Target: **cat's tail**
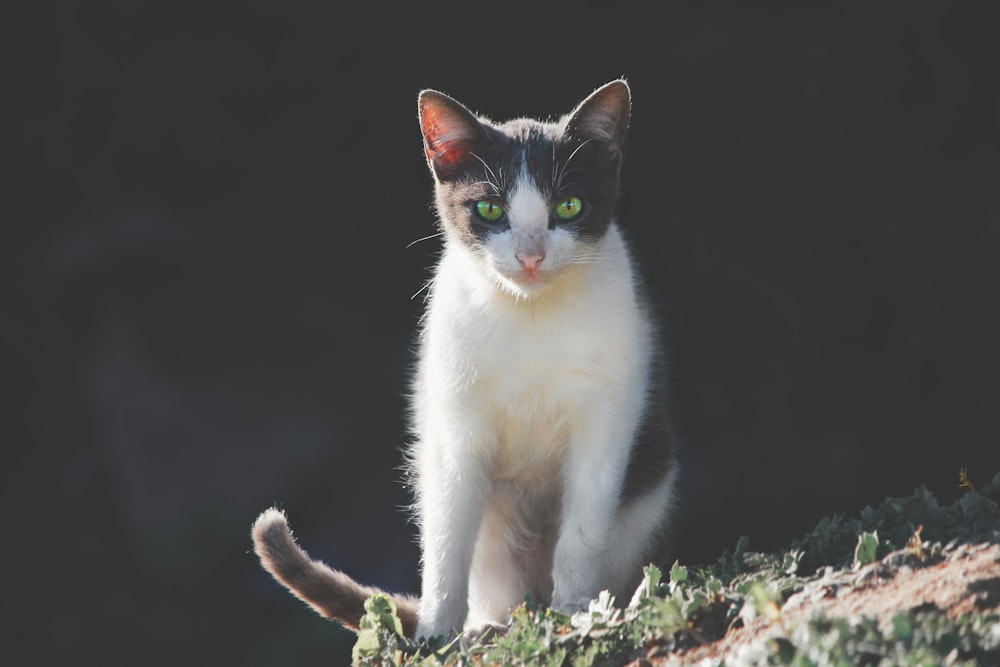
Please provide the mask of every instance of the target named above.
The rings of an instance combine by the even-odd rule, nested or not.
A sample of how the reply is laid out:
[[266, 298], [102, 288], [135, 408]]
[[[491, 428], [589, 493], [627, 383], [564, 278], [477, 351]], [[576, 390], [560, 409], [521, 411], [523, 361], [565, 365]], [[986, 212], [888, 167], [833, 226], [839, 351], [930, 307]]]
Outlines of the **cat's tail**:
[[[308, 604], [322, 616], [338, 622], [357, 632], [361, 618], [365, 615], [364, 602], [372, 595], [385, 592], [373, 587], [362, 585], [345, 574], [311, 558], [294, 540], [284, 512], [271, 507], [259, 516], [252, 528], [254, 547], [263, 567], [269, 572], [294, 595]], [[418, 600], [412, 596], [387, 594], [394, 599], [405, 635], [412, 638], [415, 634], [417, 622]]]

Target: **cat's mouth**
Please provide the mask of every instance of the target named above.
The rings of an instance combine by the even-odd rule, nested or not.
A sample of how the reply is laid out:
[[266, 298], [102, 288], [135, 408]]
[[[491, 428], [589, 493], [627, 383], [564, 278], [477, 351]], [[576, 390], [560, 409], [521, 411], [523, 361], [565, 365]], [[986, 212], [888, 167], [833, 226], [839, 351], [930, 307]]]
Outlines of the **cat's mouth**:
[[536, 285], [545, 283], [551, 278], [548, 272], [537, 269], [528, 270], [526, 269], [518, 272], [514, 279], [517, 283], [525, 285]]
[[557, 272], [550, 270], [545, 271], [541, 270], [529, 271], [521, 270], [513, 272], [498, 271], [497, 274], [504, 289], [514, 295], [522, 297], [532, 297], [550, 285], [556, 277]]

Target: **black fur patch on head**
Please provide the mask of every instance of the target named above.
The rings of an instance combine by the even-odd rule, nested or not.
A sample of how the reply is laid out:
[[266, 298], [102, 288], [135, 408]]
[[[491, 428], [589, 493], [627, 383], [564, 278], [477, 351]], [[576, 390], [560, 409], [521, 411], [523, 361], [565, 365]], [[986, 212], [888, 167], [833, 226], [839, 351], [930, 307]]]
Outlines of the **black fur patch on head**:
[[[629, 92], [624, 82], [618, 81], [601, 88], [579, 105], [576, 110], [557, 123], [546, 123], [525, 119], [496, 124], [474, 115], [458, 102], [440, 93], [425, 90], [419, 101], [421, 124], [429, 166], [436, 179], [437, 203], [443, 223], [465, 243], [474, 247], [482, 244], [490, 235], [506, 230], [506, 220], [487, 222], [475, 213], [476, 201], [489, 200], [505, 208], [523, 172], [529, 176], [534, 186], [550, 203], [550, 230], [562, 225], [583, 242], [594, 243], [604, 236], [613, 218], [619, 195], [623, 147], [630, 111]], [[581, 213], [570, 221], [559, 220], [554, 213], [555, 208], [568, 197], [579, 197], [584, 204]]]

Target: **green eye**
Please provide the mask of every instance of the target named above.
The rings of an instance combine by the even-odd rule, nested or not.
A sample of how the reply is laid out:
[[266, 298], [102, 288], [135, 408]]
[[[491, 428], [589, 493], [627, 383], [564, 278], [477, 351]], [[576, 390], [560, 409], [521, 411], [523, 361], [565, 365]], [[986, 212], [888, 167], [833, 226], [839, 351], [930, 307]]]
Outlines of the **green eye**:
[[490, 222], [495, 222], [504, 217], [505, 211], [501, 206], [494, 202], [487, 200], [481, 200], [476, 203], [475, 209], [478, 215], [484, 220]]
[[582, 200], [577, 197], [570, 197], [561, 201], [555, 208], [555, 214], [559, 219], [568, 220], [575, 218], [582, 212], [583, 204]]

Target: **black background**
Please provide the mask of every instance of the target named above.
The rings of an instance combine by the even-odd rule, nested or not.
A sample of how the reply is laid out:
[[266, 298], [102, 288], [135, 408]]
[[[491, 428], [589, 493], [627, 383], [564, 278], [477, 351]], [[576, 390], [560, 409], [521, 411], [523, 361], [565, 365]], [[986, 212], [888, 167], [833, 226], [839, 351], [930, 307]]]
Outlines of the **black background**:
[[29, 152], [15, 162], [14, 199], [31, 205], [5, 222], [15, 288], [6, 319], [14, 397], [5, 465], [4, 633], [55, 664], [344, 664], [351, 637], [306, 610], [260, 571], [249, 549], [248, 528], [258, 512], [277, 501], [310, 552], [372, 584], [417, 592], [417, 553], [399, 472], [407, 379], [423, 286], [440, 240], [409, 243], [435, 232], [430, 185], [416, 122], [416, 94], [437, 87], [493, 118], [560, 115], [603, 82], [625, 75], [633, 87], [634, 109], [620, 214], [665, 325], [674, 413], [685, 442], [676, 552], [686, 564], [710, 561], [745, 534], [760, 551], [781, 545], [833, 512], [852, 513], [925, 482], [943, 501], [956, 498], [959, 466], [981, 481], [1000, 470], [1000, 222], [997, 57], [994, 24], [954, 3], [857, 10], [641, 3], [641, 9], [420, 3], [367, 2], [315, 10], [261, 2], [234, 4], [66, 3], [9, 19], [19, 36], [5, 105], [19, 112], [11, 128]]

